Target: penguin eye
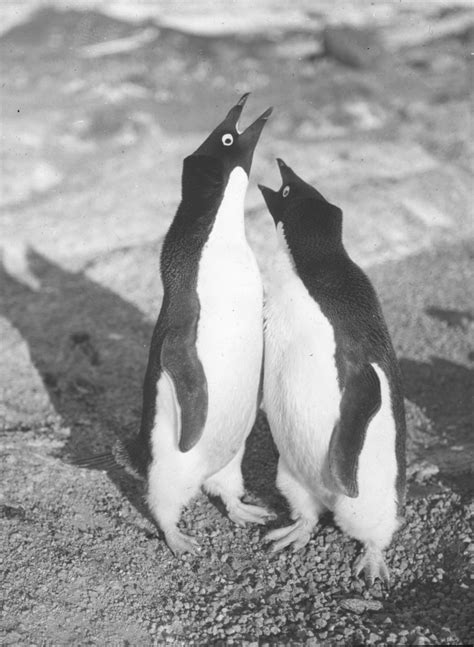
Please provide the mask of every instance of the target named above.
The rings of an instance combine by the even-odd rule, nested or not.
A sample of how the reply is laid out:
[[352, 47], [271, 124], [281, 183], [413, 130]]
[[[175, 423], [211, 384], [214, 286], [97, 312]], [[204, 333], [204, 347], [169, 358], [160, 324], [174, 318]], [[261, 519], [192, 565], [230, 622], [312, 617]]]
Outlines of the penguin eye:
[[233, 143], [234, 139], [232, 135], [233, 134], [228, 133], [222, 136], [222, 142], [224, 146], [231, 146]]
[[288, 185], [284, 187], [282, 193], [283, 197], [286, 198], [290, 192], [290, 188]]

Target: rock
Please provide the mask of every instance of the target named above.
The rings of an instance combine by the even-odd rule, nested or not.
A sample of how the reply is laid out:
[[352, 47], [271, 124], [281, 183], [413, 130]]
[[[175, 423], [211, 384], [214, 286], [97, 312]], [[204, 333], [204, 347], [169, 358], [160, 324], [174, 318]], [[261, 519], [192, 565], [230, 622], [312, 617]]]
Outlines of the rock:
[[456, 38], [463, 39], [468, 37], [474, 31], [474, 20], [471, 11], [460, 11], [451, 16], [447, 17], [435, 24], [431, 24], [427, 30], [426, 24], [416, 24], [412, 27], [407, 29], [405, 24], [402, 29], [391, 30], [391, 33], [387, 33], [387, 44], [390, 49], [394, 50], [411, 47], [422, 46], [434, 41], [450, 38]]
[[383, 607], [382, 603], [376, 600], [367, 600], [356, 598], [348, 598], [340, 602], [340, 606], [344, 609], [350, 611], [354, 613], [361, 614], [366, 611], [380, 611]]
[[425, 482], [433, 476], [439, 473], [439, 467], [425, 460], [417, 461], [408, 467], [407, 472], [407, 478], [413, 478], [419, 483]]
[[3, 638], [2, 643], [4, 645], [16, 645], [21, 644], [22, 638], [23, 638], [19, 633], [15, 632], [10, 632]]
[[375, 30], [367, 28], [359, 28], [343, 25], [325, 27], [323, 34], [324, 54], [350, 67], [363, 68], [375, 67], [383, 54], [383, 49]]
[[25, 519], [25, 510], [20, 506], [12, 506], [5, 504], [0, 504], [0, 518], [5, 519], [18, 519], [22, 521]]

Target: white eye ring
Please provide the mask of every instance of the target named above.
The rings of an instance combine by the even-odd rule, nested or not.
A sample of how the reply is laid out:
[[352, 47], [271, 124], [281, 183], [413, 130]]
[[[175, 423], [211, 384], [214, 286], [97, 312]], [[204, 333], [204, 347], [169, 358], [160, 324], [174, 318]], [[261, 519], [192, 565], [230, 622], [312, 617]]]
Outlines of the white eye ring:
[[282, 194], [284, 198], [286, 198], [290, 192], [290, 187], [288, 186], [284, 186]]
[[222, 142], [224, 146], [230, 146], [233, 144], [234, 140], [232, 134], [228, 133], [222, 136]]

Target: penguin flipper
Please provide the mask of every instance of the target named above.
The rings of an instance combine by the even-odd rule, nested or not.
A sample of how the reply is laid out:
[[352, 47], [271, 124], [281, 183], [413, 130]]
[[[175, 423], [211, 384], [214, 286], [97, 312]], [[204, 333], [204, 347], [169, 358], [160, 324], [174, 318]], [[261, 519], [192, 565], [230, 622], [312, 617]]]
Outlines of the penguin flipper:
[[208, 393], [207, 382], [203, 367], [197, 353], [195, 342], [195, 336], [180, 329], [175, 329], [168, 332], [164, 339], [161, 351], [161, 363], [162, 367], [172, 379], [181, 414], [181, 421], [179, 439], [179, 450], [186, 453], [197, 443], [201, 436], [207, 419], [208, 403]]
[[379, 409], [381, 405], [381, 387], [379, 379], [373, 367], [369, 363], [359, 367], [351, 367], [347, 377], [340, 404], [340, 417], [332, 433], [329, 449], [329, 471], [338, 490], [343, 494], [354, 499], [359, 495], [357, 477], [359, 458], [365, 440], [366, 432], [369, 422]]

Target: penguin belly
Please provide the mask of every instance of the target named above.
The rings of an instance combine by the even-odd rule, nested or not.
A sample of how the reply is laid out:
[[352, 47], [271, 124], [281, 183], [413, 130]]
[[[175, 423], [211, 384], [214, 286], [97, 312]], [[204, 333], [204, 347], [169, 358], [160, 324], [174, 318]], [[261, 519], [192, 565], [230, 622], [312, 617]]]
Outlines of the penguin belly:
[[263, 288], [257, 262], [245, 238], [243, 203], [248, 180], [244, 171], [238, 167], [232, 172], [214, 223], [202, 251], [197, 272], [197, 292], [200, 308], [196, 339], [196, 350], [206, 378], [208, 396], [207, 419], [199, 441], [187, 452], [179, 450], [180, 411], [173, 382], [164, 370], [158, 382], [157, 389], [156, 415], [151, 436], [152, 460], [148, 475], [148, 503], [171, 549], [175, 553], [195, 550], [196, 541], [178, 530], [177, 525], [181, 509], [203, 487], [208, 493], [220, 496], [225, 504], [230, 518], [240, 526], [248, 522], [264, 523], [269, 514], [265, 509], [240, 502], [244, 491], [240, 465], [247, 437], [255, 421], [263, 351]]
[[156, 461], [166, 464], [171, 461], [175, 462], [177, 471], [192, 471], [196, 476], [195, 480], [200, 485], [203, 480], [226, 465], [241, 447], [255, 420], [263, 351], [262, 312], [262, 288], [257, 266], [251, 250], [240, 248], [232, 250], [226, 248], [217, 273], [214, 250], [208, 250], [204, 252], [199, 275], [198, 291], [201, 308], [196, 340], [197, 352], [206, 376], [208, 392], [208, 412], [205, 427], [197, 444], [189, 452], [181, 452], [178, 446], [180, 429], [180, 411], [172, 380], [164, 371], [157, 385], [156, 416], [152, 436], [153, 455]]
[[277, 485], [289, 502], [295, 525], [274, 530], [267, 534], [266, 541], [274, 541], [273, 550], [278, 550], [292, 543], [297, 550], [307, 543], [322, 511], [327, 508], [334, 512], [335, 521], [344, 532], [362, 542], [366, 549], [356, 566], [356, 574], [362, 568], [367, 569], [371, 577], [375, 575], [387, 580], [389, 574], [381, 555], [398, 527], [396, 486], [397, 468], [395, 441], [396, 431], [389, 381], [383, 369], [375, 363], [371, 364], [380, 382], [381, 405], [367, 427], [364, 443], [359, 456], [357, 473], [358, 495], [354, 498], [341, 494], [331, 476], [328, 463], [328, 452], [333, 431], [340, 417], [341, 394], [335, 357], [336, 346], [333, 328], [283, 254], [277, 263], [265, 304], [265, 347], [264, 406], [275, 442], [280, 452]]
[[280, 252], [273, 273], [274, 278], [269, 288], [265, 306], [265, 346], [264, 405], [275, 442], [288, 470], [306, 488], [313, 491], [330, 506], [333, 494], [323, 486], [323, 478], [332, 431], [339, 415], [340, 394], [335, 357], [335, 341], [332, 327], [295, 272], [285, 254]]
[[207, 467], [208, 474], [212, 474], [227, 464], [238, 451], [255, 421], [263, 351], [262, 310], [263, 291], [259, 271], [253, 254], [245, 241], [227, 243], [212, 236], [202, 255], [198, 284], [198, 292], [201, 308], [197, 334], [197, 350], [208, 383], [208, 416], [202, 436], [196, 447]]

